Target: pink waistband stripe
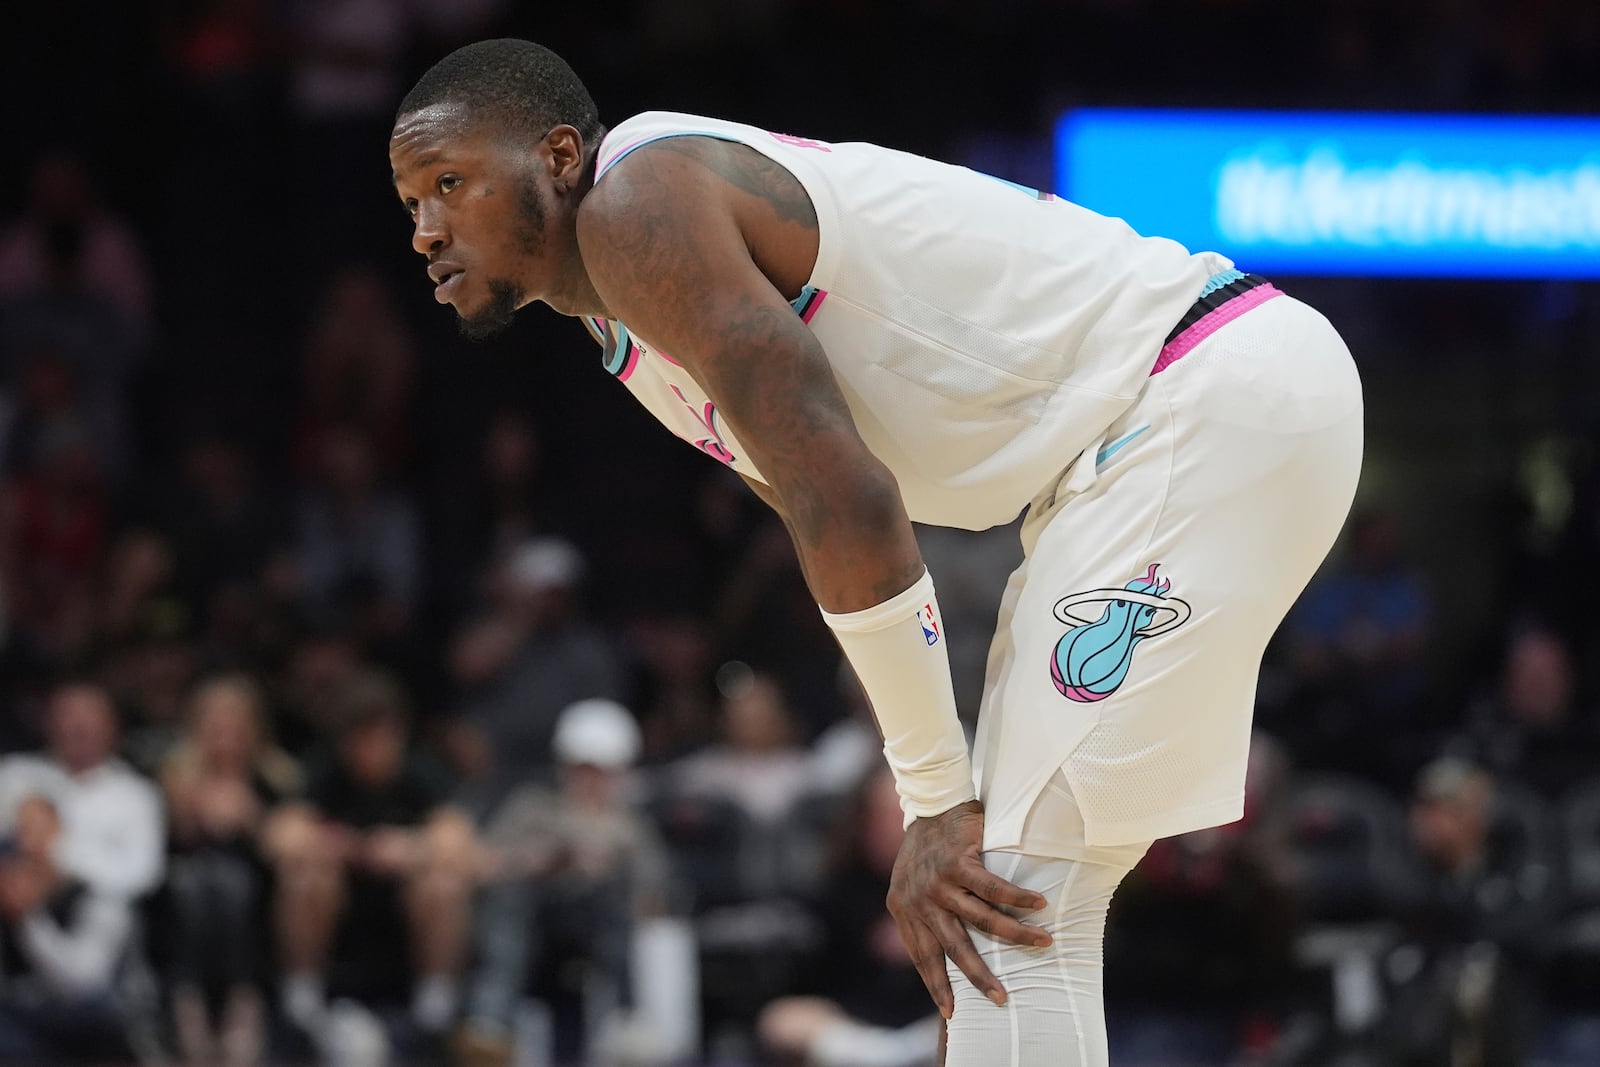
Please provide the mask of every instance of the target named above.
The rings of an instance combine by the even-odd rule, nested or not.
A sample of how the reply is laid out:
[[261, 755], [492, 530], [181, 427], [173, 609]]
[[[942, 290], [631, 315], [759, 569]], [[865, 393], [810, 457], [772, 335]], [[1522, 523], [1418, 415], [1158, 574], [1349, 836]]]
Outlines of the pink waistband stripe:
[[1284, 294], [1270, 283], [1264, 283], [1242, 293], [1204, 316], [1169, 342], [1162, 348], [1150, 374], [1157, 374], [1176, 362], [1223, 326], [1260, 304]]

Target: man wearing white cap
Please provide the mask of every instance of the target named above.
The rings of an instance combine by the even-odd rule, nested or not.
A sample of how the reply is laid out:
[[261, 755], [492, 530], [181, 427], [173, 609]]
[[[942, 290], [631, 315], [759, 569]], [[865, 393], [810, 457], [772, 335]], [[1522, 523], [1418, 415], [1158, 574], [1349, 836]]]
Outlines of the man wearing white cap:
[[511, 1025], [517, 1002], [531, 973], [554, 955], [574, 953], [583, 957], [623, 1002], [629, 998], [627, 979], [634, 917], [660, 895], [665, 879], [663, 852], [646, 823], [629, 807], [626, 795], [628, 772], [640, 754], [641, 736], [633, 713], [615, 701], [589, 698], [566, 706], [556, 721], [552, 745], [558, 763], [559, 787], [555, 793], [538, 786], [524, 786], [508, 798], [484, 833], [496, 869], [485, 890], [475, 920], [478, 966], [471, 980], [465, 1021], [459, 1040], [464, 1058], [492, 1064], [509, 1055]]

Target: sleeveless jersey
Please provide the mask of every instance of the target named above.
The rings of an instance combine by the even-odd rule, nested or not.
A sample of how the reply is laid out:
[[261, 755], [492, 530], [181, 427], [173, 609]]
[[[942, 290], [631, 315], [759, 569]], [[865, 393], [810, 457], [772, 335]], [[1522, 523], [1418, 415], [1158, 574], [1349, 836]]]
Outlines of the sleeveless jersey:
[[[829, 143], [693, 115], [649, 111], [611, 129], [598, 150], [596, 181], [633, 150], [663, 138], [693, 134], [746, 144], [792, 173], [808, 193], [818, 221], [818, 255], [809, 282], [793, 306], [820, 341], [865, 444], [894, 473], [912, 521], [978, 530], [1009, 522], [1134, 403], [1168, 334], [1202, 292], [1210, 275], [1232, 266], [1221, 255], [1191, 253], [1173, 240], [1140, 236], [1121, 220], [969, 169], [866, 143]], [[703, 390], [675, 359], [619, 323], [590, 320], [605, 339], [605, 364], [667, 428], [742, 473], [764, 481]]]

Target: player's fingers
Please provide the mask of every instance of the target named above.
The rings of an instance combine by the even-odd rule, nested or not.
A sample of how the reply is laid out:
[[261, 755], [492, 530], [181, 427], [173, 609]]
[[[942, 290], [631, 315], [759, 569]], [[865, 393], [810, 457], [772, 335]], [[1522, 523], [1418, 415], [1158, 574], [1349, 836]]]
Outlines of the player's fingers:
[[1019, 887], [988, 870], [975, 860], [962, 865], [954, 874], [953, 880], [980, 898], [994, 905], [1005, 905], [1028, 911], [1036, 911], [1046, 906], [1047, 900], [1041, 894]]
[[953, 1015], [953, 998], [945, 963], [945, 954], [936, 935], [920, 921], [908, 920], [899, 924], [901, 935], [912, 961], [923, 981], [941, 1017], [947, 1020]]
[[958, 893], [950, 903], [950, 909], [971, 927], [994, 939], [1018, 945], [1045, 947], [1052, 943], [1052, 937], [1040, 927], [1025, 924], [1005, 913], [988, 905], [981, 899], [969, 893]]
[[939, 911], [933, 920], [945, 955], [962, 971], [975, 987], [996, 1005], [1004, 1004], [1006, 997], [1005, 990], [989, 969], [972, 943], [966, 929], [957, 918], [948, 912]]

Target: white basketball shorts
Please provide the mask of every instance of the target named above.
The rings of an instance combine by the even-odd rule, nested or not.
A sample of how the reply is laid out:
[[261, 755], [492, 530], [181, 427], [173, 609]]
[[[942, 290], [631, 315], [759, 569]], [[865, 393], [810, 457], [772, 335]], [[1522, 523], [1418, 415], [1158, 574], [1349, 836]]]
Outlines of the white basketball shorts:
[[1023, 838], [1028, 814], [1052, 775], [1062, 771], [1081, 816], [1083, 845], [1137, 844], [1239, 819], [1258, 670], [1268, 640], [1332, 547], [1352, 503], [1362, 460], [1362, 388], [1349, 351], [1322, 314], [1267, 285], [1233, 300], [1169, 342], [1136, 403], [1031, 506], [1021, 529], [1025, 559], [1009, 580], [990, 654], [976, 740], [975, 773], [987, 814], [985, 847], [1061, 855], [1057, 832], [1032, 848]]

